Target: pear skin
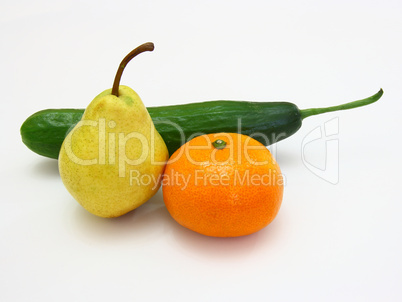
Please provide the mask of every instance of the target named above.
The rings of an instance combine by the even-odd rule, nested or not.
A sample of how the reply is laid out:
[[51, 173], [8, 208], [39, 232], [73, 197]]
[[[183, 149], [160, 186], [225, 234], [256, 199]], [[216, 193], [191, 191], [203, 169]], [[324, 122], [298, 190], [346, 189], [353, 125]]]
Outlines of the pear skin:
[[151, 198], [159, 190], [165, 165], [169, 157], [168, 151], [165, 143], [157, 131], [147, 110], [137, 93], [127, 86], [118, 86], [118, 96], [113, 95], [109, 89], [96, 96], [86, 109], [81, 120], [69, 133], [63, 143], [59, 156], [59, 170], [63, 183], [72, 196], [88, 211], [100, 217], [117, 217], [135, 209]]

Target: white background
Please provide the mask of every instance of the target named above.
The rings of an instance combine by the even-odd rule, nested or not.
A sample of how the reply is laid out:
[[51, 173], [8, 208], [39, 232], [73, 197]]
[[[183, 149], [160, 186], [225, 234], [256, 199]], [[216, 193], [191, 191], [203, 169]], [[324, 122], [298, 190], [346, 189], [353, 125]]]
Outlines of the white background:
[[[37, 1], [2, 1], [0, 5], [1, 63], [1, 128], [0, 301], [346, 301], [402, 301], [402, 264], [401, 124], [402, 96], [402, 5], [399, 0], [345, 1], [112, 1], [72, 1], [41, 0]], [[264, 101], [275, 100], [291, 101], [301, 108], [330, 106], [370, 96], [382, 87], [386, 93], [380, 101], [367, 107], [313, 117], [305, 120], [299, 132], [272, 148], [287, 181], [282, 207], [275, 221], [258, 233], [240, 238], [224, 239], [205, 237], [183, 228], [169, 216], [160, 193], [135, 211], [117, 219], [101, 219], [87, 212], [68, 194], [59, 177], [56, 161], [39, 156], [27, 149], [20, 140], [19, 127], [30, 114], [45, 108], [84, 108], [99, 93], [111, 86], [119, 62], [131, 49], [148, 40], [155, 43], [155, 51], [135, 58], [125, 70], [122, 82], [137, 91], [147, 107], [219, 99]], [[303, 138], [335, 117], [338, 124], [334, 138], [339, 145], [339, 182], [334, 185], [312, 173], [305, 162], [323, 168], [325, 164], [325, 138], [303, 146]]]

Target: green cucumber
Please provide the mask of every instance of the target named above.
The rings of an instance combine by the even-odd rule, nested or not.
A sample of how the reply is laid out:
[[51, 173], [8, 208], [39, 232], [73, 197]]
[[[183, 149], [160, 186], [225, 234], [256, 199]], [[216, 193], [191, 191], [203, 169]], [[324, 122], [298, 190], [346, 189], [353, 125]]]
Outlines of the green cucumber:
[[[313, 115], [340, 110], [350, 109], [367, 105], [377, 101], [384, 94], [382, 89], [374, 95], [368, 98], [332, 107], [300, 110], [295, 104], [287, 102], [259, 102], [237, 101], [211, 101], [171, 106], [151, 107], [147, 108], [157, 130], [164, 140], [171, 154], [187, 141], [197, 135], [221, 132], [237, 132], [251, 136], [265, 145], [269, 145], [293, 135], [301, 127], [303, 119]], [[47, 157], [57, 159], [63, 141], [70, 128], [79, 122], [85, 109], [48, 109], [37, 112], [26, 119], [20, 130], [23, 143], [35, 153]]]

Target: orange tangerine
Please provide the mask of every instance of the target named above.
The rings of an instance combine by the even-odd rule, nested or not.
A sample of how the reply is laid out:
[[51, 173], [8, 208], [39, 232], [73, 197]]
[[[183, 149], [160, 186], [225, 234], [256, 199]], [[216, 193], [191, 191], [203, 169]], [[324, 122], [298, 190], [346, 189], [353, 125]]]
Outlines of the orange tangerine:
[[209, 236], [222, 237], [233, 237], [247, 235], [259, 231], [273, 221], [279, 210], [283, 195], [283, 177], [278, 165], [268, 149], [263, 145], [251, 137], [236, 133], [216, 133], [196, 137], [185, 144], [172, 155], [166, 166], [162, 183], [164, 202], [171, 216], [181, 225], [196, 232]]

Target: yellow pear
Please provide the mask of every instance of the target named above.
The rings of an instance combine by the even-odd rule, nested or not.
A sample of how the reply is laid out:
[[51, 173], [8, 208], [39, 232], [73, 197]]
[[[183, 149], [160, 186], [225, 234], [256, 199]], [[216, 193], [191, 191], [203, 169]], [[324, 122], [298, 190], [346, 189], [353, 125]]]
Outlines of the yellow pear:
[[69, 133], [64, 140], [59, 156], [59, 169], [62, 180], [70, 194], [86, 209], [97, 216], [106, 217], [118, 217], [140, 206], [152, 197], [159, 189], [164, 168], [169, 156], [165, 143], [155, 128], [148, 111], [135, 91], [128, 87], [118, 85], [125, 65], [136, 55], [144, 51], [153, 50], [153, 43], [146, 43], [137, 48], [124, 58], [118, 70], [113, 87], [99, 94], [87, 107], [81, 120]]

